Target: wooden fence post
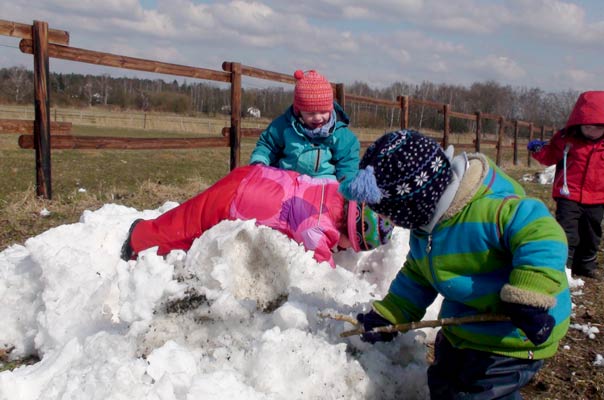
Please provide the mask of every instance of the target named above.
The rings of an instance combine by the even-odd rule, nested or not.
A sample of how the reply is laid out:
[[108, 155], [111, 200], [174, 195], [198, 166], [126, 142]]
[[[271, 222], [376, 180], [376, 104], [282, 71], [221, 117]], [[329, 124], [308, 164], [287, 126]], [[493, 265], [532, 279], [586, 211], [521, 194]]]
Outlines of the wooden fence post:
[[444, 126], [443, 127], [443, 136], [442, 145], [445, 150], [448, 146], [449, 144], [450, 124], [450, 105], [448, 104], [444, 104], [443, 109]]
[[401, 96], [399, 97], [400, 101], [401, 111], [401, 128], [404, 129], [408, 129], [409, 127], [409, 97], [410, 96], [406, 95], [405, 96]]
[[514, 140], [513, 157], [513, 161], [514, 165], [518, 165], [518, 145], [519, 127], [518, 120], [514, 120]]
[[231, 72], [231, 115], [230, 140], [230, 170], [237, 168], [240, 164], [241, 131], [241, 92], [242, 70], [241, 63], [232, 62], [228, 63], [225, 63], [227, 68], [225, 69]]
[[[528, 141], [530, 142], [533, 138], [533, 124], [532, 121], [529, 125], [528, 130], [529, 128], [529, 134]], [[528, 152], [527, 165], [528, 166], [530, 167], [532, 162], [531, 163], [532, 159], [531, 154], [532, 153]]]
[[346, 105], [345, 91], [345, 87], [343, 83], [337, 83], [336, 86], [336, 100], [340, 106], [344, 109]]
[[540, 134], [540, 138], [543, 142], [545, 139], [545, 125], [542, 125], [541, 128]]
[[481, 147], [482, 125], [482, 113], [479, 111], [475, 113], [476, 115], [476, 122], [475, 143], [475, 149], [476, 153], [481, 151]]
[[500, 116], [499, 120], [498, 135], [496, 149], [496, 165], [501, 166], [502, 159], [503, 145], [503, 141], [505, 133], [505, 118]]
[[49, 83], [48, 79], [49, 73], [48, 36], [48, 23], [41, 21], [34, 21], [32, 29], [34, 68], [34, 106], [35, 110], [34, 129], [35, 156], [36, 164], [36, 190], [37, 196], [41, 196], [47, 199], [52, 199], [51, 168], [50, 118], [49, 97]]

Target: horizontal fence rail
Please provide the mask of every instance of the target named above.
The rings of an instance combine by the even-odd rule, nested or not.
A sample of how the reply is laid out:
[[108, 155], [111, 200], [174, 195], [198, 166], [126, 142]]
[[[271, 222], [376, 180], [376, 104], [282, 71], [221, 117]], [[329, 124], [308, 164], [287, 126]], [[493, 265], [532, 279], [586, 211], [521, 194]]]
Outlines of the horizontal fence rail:
[[[66, 31], [48, 28], [47, 22], [35, 21], [32, 25], [0, 20], [0, 35], [20, 38], [19, 49], [24, 53], [34, 55], [34, 120], [0, 119], [0, 134], [20, 134], [18, 141], [20, 148], [36, 150], [36, 186], [38, 195], [48, 198], [52, 197], [50, 171], [50, 149], [101, 149], [146, 150], [222, 147], [230, 147], [230, 169], [240, 166], [241, 138], [257, 138], [266, 127], [242, 127], [242, 89], [241, 82], [243, 76], [294, 85], [296, 79], [291, 75], [262, 69], [230, 61], [223, 62], [221, 71], [112, 54], [69, 46], [70, 34]], [[177, 131], [216, 136], [202, 137], [170, 138], [164, 137], [142, 138], [92, 136], [71, 136], [72, 123], [83, 125], [94, 124], [100, 116], [95, 116], [89, 121], [82, 115], [63, 113], [60, 119], [57, 110], [51, 115], [48, 91], [48, 57], [117, 68], [228, 83], [230, 87], [230, 116], [223, 121], [231, 126], [207, 124], [207, 130], [202, 134], [199, 121], [192, 117], [175, 117], [174, 124], [179, 126]], [[470, 143], [455, 143], [456, 147], [481, 151], [481, 145], [492, 146], [496, 151], [496, 164], [500, 164], [504, 149], [512, 149], [514, 164], [518, 163], [519, 131], [528, 131], [528, 141], [538, 133], [543, 140], [546, 134], [555, 132], [555, 127], [539, 126], [531, 122], [515, 120], [506, 120], [503, 116], [479, 111], [471, 114], [453, 110], [450, 104], [400, 95], [393, 100], [376, 98], [346, 93], [344, 84], [330, 82], [336, 99], [343, 108], [348, 103], [391, 109], [390, 126], [394, 122], [395, 110], [398, 117], [398, 126], [403, 129], [409, 128], [410, 110], [419, 107], [435, 110], [442, 120], [442, 137], [432, 137], [446, 147], [451, 141], [450, 118], [474, 121], [474, 140]], [[121, 120], [120, 127], [131, 128], [154, 129], [152, 115], [144, 113]], [[494, 139], [487, 139], [483, 130], [485, 120], [495, 121], [497, 127]], [[505, 139], [506, 131], [513, 131], [511, 142]], [[374, 140], [360, 140], [362, 146], [369, 146]], [[526, 161], [530, 165], [531, 159], [529, 154]]]
[[[123, 150], [176, 149], [202, 148], [215, 147], [229, 147], [229, 139], [219, 137], [213, 138], [132, 138], [102, 137], [89, 136], [83, 137], [63, 135], [64, 136], [53, 136], [52, 143], [52, 149], [118, 149]], [[26, 149], [33, 149], [35, 145], [34, 135], [21, 135], [18, 140], [20, 147]]]
[[[92, 64], [147, 72], [151, 72], [177, 76], [194, 78], [225, 82], [230, 82], [230, 74], [203, 68], [185, 66], [143, 59], [100, 52], [77, 48], [54, 44], [49, 44], [48, 51], [50, 57], [66, 60]], [[19, 44], [20, 50], [24, 53], [33, 54], [33, 41], [28, 39], [22, 39]]]
[[[30, 25], [14, 22], [4, 20], [0, 20], [0, 35], [7, 36], [16, 37], [24, 39], [33, 39], [32, 32], [32, 26]], [[70, 37], [69, 33], [63, 30], [49, 29], [48, 32], [48, 42], [63, 45], [68, 45]]]

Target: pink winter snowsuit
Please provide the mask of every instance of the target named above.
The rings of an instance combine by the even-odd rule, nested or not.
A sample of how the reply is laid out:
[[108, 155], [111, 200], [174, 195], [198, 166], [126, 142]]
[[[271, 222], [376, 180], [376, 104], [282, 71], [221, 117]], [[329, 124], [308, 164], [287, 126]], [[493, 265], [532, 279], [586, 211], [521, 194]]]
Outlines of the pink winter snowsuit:
[[135, 254], [150, 247], [159, 246], [158, 254], [163, 255], [174, 249], [188, 250], [194, 240], [204, 232], [223, 220], [245, 220], [256, 219], [256, 223], [276, 229], [301, 244], [308, 250], [313, 250], [315, 259], [320, 262], [327, 261], [331, 266], [336, 267], [330, 250], [336, 246], [340, 238], [339, 227], [346, 227], [344, 204], [344, 199], [338, 191], [338, 182], [327, 178], [312, 178], [294, 171], [282, 170], [261, 165], [239, 167], [201, 193], [155, 219], [141, 221], [133, 228], [130, 245]]

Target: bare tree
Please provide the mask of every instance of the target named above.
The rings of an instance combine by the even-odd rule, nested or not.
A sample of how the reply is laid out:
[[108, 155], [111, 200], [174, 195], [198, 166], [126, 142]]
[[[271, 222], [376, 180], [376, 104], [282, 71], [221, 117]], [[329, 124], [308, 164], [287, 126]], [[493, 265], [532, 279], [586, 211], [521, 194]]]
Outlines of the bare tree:
[[104, 73], [98, 78], [98, 82], [101, 92], [102, 99], [103, 105], [107, 105], [108, 103], [109, 92], [111, 91], [111, 85], [112, 81], [109, 75], [110, 74]]
[[82, 90], [83, 94], [87, 101], [89, 107], [91, 107], [93, 103], [94, 88], [93, 85], [93, 77], [89, 75], [87, 76], [86, 77], [85, 82], [82, 88]]
[[32, 85], [28, 76], [28, 71], [22, 66], [17, 66], [9, 68], [8, 73], [10, 84], [13, 90], [14, 102], [19, 103], [23, 99], [27, 89]]
[[564, 126], [573, 107], [579, 95], [579, 91], [570, 90], [564, 91], [566, 92], [551, 93], [545, 96], [543, 107], [545, 111], [545, 117], [547, 121], [556, 127], [560, 128]]

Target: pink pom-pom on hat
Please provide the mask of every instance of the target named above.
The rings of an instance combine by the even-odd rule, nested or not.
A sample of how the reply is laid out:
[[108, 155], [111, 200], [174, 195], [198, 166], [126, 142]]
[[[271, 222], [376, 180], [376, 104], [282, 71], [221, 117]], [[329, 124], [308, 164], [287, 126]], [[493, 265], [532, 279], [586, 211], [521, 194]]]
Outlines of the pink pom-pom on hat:
[[331, 84], [321, 75], [314, 70], [310, 70], [305, 72], [301, 70], [296, 70], [293, 75], [296, 79], [296, 83], [294, 91], [294, 96], [293, 107], [296, 112], [302, 111], [307, 112], [329, 112], [333, 110], [333, 90]]

